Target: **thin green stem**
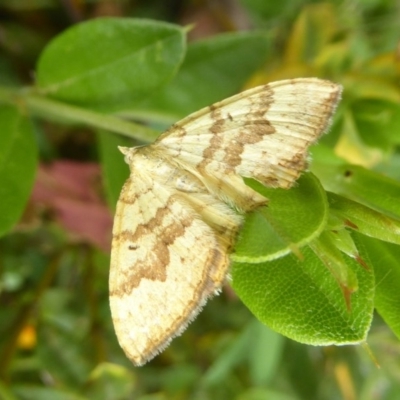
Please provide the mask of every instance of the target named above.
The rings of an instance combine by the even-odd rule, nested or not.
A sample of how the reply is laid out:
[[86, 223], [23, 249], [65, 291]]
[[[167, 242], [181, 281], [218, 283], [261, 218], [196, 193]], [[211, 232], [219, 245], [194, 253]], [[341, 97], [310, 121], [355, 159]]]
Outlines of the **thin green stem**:
[[141, 141], [150, 142], [157, 138], [159, 132], [141, 125], [131, 122], [125, 120], [115, 116], [90, 110], [51, 99], [35, 94], [28, 90], [18, 91], [2, 88], [0, 88], [0, 102], [16, 105], [21, 108], [25, 108], [27, 113], [53, 120], [69, 122], [80, 123], [99, 129], [102, 129], [124, 135]]

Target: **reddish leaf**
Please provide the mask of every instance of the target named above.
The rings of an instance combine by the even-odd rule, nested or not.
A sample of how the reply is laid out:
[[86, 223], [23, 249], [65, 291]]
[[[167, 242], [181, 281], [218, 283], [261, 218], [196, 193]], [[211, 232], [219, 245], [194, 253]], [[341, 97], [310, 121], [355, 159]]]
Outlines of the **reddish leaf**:
[[32, 195], [33, 204], [38, 203], [52, 210], [56, 220], [69, 232], [81, 240], [87, 241], [108, 252], [110, 247], [112, 224], [112, 216], [99, 193], [100, 183], [100, 169], [98, 165], [91, 163], [82, 163], [71, 161], [57, 161], [52, 164], [40, 166]]

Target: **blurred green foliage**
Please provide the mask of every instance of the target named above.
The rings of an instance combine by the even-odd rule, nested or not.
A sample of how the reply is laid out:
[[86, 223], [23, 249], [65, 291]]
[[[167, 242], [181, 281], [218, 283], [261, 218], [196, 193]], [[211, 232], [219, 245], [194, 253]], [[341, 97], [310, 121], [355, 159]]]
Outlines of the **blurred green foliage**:
[[[0, 0], [0, 124], [0, 331], [0, 399], [236, 399], [240, 400], [283, 399], [397, 399], [400, 395], [400, 295], [400, 153], [400, 55], [398, 33], [400, 10], [396, 0], [340, 1], [273, 1], [251, 0], [207, 2], [139, 1], [134, 2], [18, 0]], [[153, 140], [162, 129], [187, 114], [248, 87], [281, 79], [306, 76], [326, 78], [344, 85], [343, 98], [330, 131], [313, 149], [312, 174], [305, 174], [293, 191], [284, 193], [263, 188], [271, 200], [271, 213], [248, 217], [233, 260], [232, 285], [248, 309], [227, 286], [223, 294], [209, 302], [196, 321], [155, 360], [141, 368], [134, 368], [117, 344], [108, 307], [108, 279], [111, 215], [104, 203], [112, 210], [128, 170], [115, 147]], [[368, 344], [381, 367], [377, 368], [364, 346], [312, 347], [287, 339], [259, 322], [250, 312], [277, 331], [303, 342], [318, 344], [316, 337], [322, 332], [338, 344], [362, 339], [369, 329]], [[291, 250], [302, 253], [305, 261], [288, 254]], [[268, 239], [257, 237], [261, 225]], [[374, 306], [377, 312], [370, 328]], [[280, 240], [290, 233], [291, 240]]]

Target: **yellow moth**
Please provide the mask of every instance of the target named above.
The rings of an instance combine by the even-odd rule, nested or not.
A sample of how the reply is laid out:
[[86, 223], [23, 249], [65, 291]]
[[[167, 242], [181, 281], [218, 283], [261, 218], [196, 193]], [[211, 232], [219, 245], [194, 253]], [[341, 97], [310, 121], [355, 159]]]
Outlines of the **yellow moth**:
[[269, 187], [290, 188], [307, 165], [307, 149], [327, 129], [341, 94], [341, 87], [331, 82], [314, 78], [302, 78], [275, 82], [251, 89], [195, 112], [172, 126], [151, 145], [137, 148], [121, 148], [131, 172], [122, 190], [118, 203], [114, 222], [110, 276], [110, 305], [118, 342], [135, 365], [144, 364], [164, 349], [175, 336], [179, 335], [196, 316], [209, 298], [217, 293], [223, 284], [229, 268], [229, 255], [243, 220], [243, 213], [265, 204], [267, 199], [246, 185], [241, 177], [252, 178]]

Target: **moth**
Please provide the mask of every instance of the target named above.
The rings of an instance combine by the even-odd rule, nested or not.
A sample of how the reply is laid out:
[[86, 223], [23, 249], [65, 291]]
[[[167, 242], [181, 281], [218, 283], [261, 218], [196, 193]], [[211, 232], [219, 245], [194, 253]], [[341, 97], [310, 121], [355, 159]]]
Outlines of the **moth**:
[[113, 322], [119, 343], [130, 360], [136, 365], [142, 365], [159, 353], [196, 317], [208, 299], [220, 291], [229, 270], [229, 254], [232, 250], [245, 213], [266, 204], [267, 199], [244, 183], [243, 177], [252, 178], [269, 187], [290, 188], [307, 166], [307, 150], [327, 129], [341, 94], [341, 87], [334, 83], [313, 77], [279, 81], [256, 87], [197, 111], [173, 125], [151, 145], [132, 148], [120, 148], [130, 168], [130, 176], [123, 187], [118, 201], [114, 222], [110, 274], [110, 304]]

